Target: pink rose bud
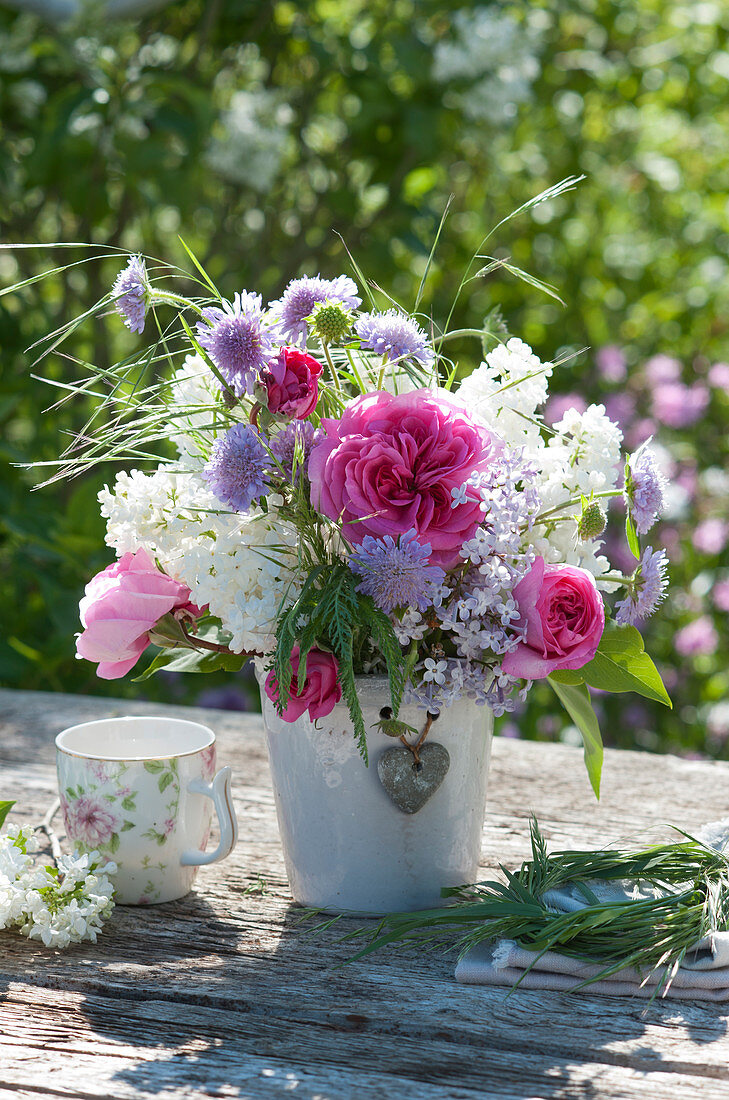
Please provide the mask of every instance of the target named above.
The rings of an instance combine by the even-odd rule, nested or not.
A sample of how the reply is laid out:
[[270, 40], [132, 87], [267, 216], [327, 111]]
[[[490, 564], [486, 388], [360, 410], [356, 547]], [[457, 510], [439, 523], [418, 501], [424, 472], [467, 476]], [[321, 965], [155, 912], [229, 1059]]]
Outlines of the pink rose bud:
[[143, 548], [135, 553], [128, 552], [93, 578], [86, 587], [79, 609], [84, 630], [77, 640], [77, 653], [87, 660], [98, 662], [97, 675], [104, 679], [121, 678], [133, 667], [150, 642], [149, 633], [162, 616], [179, 608], [196, 618], [201, 610], [190, 603], [190, 589], [163, 573]]
[[[332, 653], [313, 648], [308, 653], [306, 664], [306, 678], [303, 685], [299, 685], [298, 679], [299, 659], [299, 647], [295, 646], [291, 656], [292, 678], [288, 703], [282, 717], [285, 722], [295, 722], [307, 709], [312, 721], [328, 715], [342, 698], [342, 690], [338, 680], [338, 662]], [[265, 693], [275, 703], [278, 699], [278, 684], [272, 670], [265, 681]]]
[[583, 569], [568, 565], [546, 565], [544, 558], [537, 558], [531, 570], [516, 586], [513, 593], [521, 615], [518, 626], [526, 626], [525, 639], [503, 657], [502, 666], [504, 672], [516, 678], [541, 679], [556, 670], [577, 669], [588, 663], [595, 655], [603, 633], [605, 620], [603, 601], [592, 574]]
[[278, 356], [269, 362], [268, 367], [261, 372], [261, 383], [265, 387], [267, 408], [271, 413], [296, 419], [303, 419], [314, 411], [318, 398], [318, 381], [324, 366], [311, 356], [297, 348], [291, 347], [282, 347]]

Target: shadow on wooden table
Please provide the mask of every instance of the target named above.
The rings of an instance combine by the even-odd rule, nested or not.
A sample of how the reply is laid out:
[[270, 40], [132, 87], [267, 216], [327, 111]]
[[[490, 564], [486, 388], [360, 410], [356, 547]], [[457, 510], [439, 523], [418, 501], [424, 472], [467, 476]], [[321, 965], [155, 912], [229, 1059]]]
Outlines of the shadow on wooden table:
[[[307, 1100], [351, 1097], [396, 1100], [473, 1100], [474, 1096], [592, 1098], [619, 1095], [643, 1082], [644, 1091], [654, 1073], [676, 1098], [687, 1095], [681, 1086], [708, 1072], [692, 1043], [708, 1046], [726, 1035], [727, 1022], [713, 1007], [675, 1001], [652, 1004], [619, 998], [524, 991], [507, 998], [500, 990], [459, 986], [453, 979], [453, 959], [389, 949], [356, 964], [340, 966], [354, 951], [340, 939], [357, 925], [346, 920], [311, 935], [298, 907], [265, 896], [247, 895], [245, 913], [225, 914], [194, 893], [182, 901], [145, 910], [143, 952], [140, 946], [139, 910], [120, 909], [115, 920], [113, 953], [74, 949], [65, 958], [83, 968], [86, 989], [76, 979], [65, 988], [80, 992], [73, 1017], [65, 1023], [74, 1045], [113, 1059], [102, 1083], [117, 1096], [259, 1096], [290, 1092]], [[79, 1067], [78, 1086], [85, 1080]]]

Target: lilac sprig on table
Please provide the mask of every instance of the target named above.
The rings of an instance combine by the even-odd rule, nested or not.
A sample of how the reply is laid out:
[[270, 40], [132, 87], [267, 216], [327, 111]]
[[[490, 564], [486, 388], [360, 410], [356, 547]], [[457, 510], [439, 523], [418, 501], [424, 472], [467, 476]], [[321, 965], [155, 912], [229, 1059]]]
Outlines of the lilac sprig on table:
[[[0, 839], [0, 930], [14, 930], [30, 939], [41, 941], [46, 947], [61, 948], [88, 940], [94, 942], [114, 907], [112, 877], [116, 871], [116, 865], [96, 852], [65, 855], [57, 852], [53, 866], [35, 861], [40, 847], [34, 827], [9, 824]], [[0, 824], [13, 804], [0, 802]]]

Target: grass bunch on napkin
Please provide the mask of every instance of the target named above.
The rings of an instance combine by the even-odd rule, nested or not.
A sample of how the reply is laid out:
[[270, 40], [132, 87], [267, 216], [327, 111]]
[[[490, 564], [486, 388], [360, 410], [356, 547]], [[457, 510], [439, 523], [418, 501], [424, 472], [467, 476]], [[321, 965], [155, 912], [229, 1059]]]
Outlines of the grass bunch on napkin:
[[[729, 852], [717, 849], [677, 829], [683, 840], [635, 850], [558, 851], [549, 854], [535, 818], [530, 826], [532, 855], [515, 874], [501, 865], [505, 881], [491, 881], [443, 890], [443, 896], [453, 899], [451, 907], [387, 915], [370, 934], [370, 942], [355, 955], [358, 959], [393, 942], [422, 947], [447, 945], [459, 948], [459, 958], [483, 940], [508, 939], [535, 953], [534, 962], [550, 950], [603, 968], [582, 985], [603, 979], [624, 968], [635, 967], [649, 978], [662, 970], [659, 989], [667, 989], [685, 957], [708, 935], [729, 929]], [[585, 904], [568, 913], [550, 903], [550, 896], [566, 890], [581, 895]], [[596, 892], [605, 882], [619, 882], [623, 888], [617, 900], [600, 898]]]

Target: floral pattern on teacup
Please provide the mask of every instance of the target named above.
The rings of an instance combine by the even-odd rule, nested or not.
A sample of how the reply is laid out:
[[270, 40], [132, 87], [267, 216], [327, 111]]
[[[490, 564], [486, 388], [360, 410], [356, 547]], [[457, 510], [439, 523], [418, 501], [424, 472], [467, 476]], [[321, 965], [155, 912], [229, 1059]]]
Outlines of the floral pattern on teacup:
[[207, 748], [203, 750], [200, 754], [202, 765], [202, 775], [203, 779], [209, 782], [214, 776], [216, 772], [216, 745], [212, 744]]

